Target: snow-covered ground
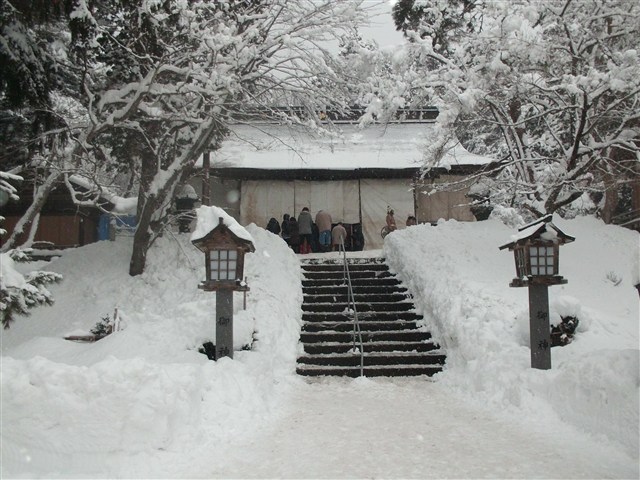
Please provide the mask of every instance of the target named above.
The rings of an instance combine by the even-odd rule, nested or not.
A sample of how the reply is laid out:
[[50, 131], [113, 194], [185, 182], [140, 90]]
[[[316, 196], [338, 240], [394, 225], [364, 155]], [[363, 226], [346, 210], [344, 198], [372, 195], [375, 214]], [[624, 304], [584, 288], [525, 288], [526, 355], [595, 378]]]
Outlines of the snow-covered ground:
[[[263, 478], [465, 477], [522, 478], [638, 478], [640, 360], [638, 352], [639, 301], [633, 283], [638, 281], [639, 235], [586, 217], [566, 221], [556, 218], [554, 223], [577, 240], [560, 248], [560, 270], [570, 283], [550, 288], [552, 319], [575, 313], [581, 322], [572, 344], [552, 349], [552, 371], [529, 369], [527, 289], [507, 287], [514, 274], [512, 254], [497, 247], [509, 242], [514, 230], [496, 220], [474, 223], [444, 222], [435, 227], [420, 225], [389, 234], [382, 252], [363, 252], [384, 255], [394, 272], [406, 282], [428, 327], [447, 351], [446, 371], [432, 379], [305, 379], [295, 375], [302, 302], [300, 261], [279, 238], [252, 224], [247, 229], [255, 241], [256, 252], [247, 256], [246, 271], [250, 288], [245, 311], [242, 293], [236, 293], [234, 323], [236, 350], [233, 360], [208, 361], [197, 348], [214, 337], [215, 295], [195, 288], [204, 277], [203, 255], [190, 244], [188, 236], [164, 236], [150, 251], [146, 273], [134, 279], [127, 275], [130, 241], [102, 242], [70, 251], [44, 268], [64, 275], [63, 282], [50, 288], [56, 299], [55, 306], [38, 308], [2, 332], [1, 477], [206, 478], [250, 477]], [[63, 340], [64, 335], [85, 333], [117, 307], [125, 328], [91, 345]], [[240, 348], [253, 342], [251, 351]]]

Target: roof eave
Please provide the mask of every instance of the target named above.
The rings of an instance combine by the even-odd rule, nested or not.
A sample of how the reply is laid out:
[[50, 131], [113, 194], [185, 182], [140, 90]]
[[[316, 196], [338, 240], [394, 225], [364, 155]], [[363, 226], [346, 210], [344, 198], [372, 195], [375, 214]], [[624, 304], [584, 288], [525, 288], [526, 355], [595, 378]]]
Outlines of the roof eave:
[[[219, 178], [225, 178], [243, 180], [265, 180], [269, 179], [288, 180], [342, 180], [366, 178], [414, 178], [419, 175], [421, 171], [420, 167], [406, 168], [377, 168], [333, 169], [270, 169], [227, 167], [229, 168], [212, 167], [209, 174]], [[461, 175], [476, 172], [484, 165], [458, 165], [447, 168], [432, 168], [424, 177], [432, 178], [449, 175]]]

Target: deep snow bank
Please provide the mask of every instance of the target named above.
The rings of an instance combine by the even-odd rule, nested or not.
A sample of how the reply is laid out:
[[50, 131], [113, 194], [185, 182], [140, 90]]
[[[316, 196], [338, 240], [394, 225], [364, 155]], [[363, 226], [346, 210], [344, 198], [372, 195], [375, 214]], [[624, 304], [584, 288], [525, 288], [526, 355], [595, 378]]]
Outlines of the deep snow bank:
[[[37, 309], [31, 317], [18, 319], [9, 331], [2, 331], [2, 477], [75, 476], [85, 477], [178, 476], [185, 459], [200, 449], [271, 421], [293, 375], [300, 327], [301, 286], [299, 261], [281, 239], [253, 225], [247, 228], [255, 240], [256, 252], [247, 256], [245, 270], [250, 288], [245, 311], [241, 292], [234, 299], [234, 328], [237, 349], [257, 338], [252, 351], [236, 351], [234, 360], [209, 361], [196, 350], [205, 340], [214, 339], [215, 294], [198, 291], [197, 284], [204, 276], [204, 257], [184, 236], [160, 238], [149, 254], [147, 270], [141, 277], [128, 277], [129, 242], [102, 242], [67, 252], [46, 268], [64, 274], [65, 282], [52, 288], [57, 303], [52, 307]], [[78, 344], [61, 339], [66, 333], [88, 332], [102, 316], [112, 313], [117, 306], [126, 328], [93, 344]], [[128, 465], [128, 458], [137, 454], [149, 460]]]
[[[31, 317], [18, 319], [9, 331], [1, 331], [2, 461], [0, 477], [183, 477], [185, 472], [210, 471], [210, 453], [231, 438], [248, 437], [282, 413], [292, 386], [302, 381], [295, 374], [302, 302], [299, 261], [279, 238], [258, 227], [248, 226], [257, 251], [247, 257], [246, 271], [250, 288], [246, 310], [242, 310], [242, 293], [235, 295], [236, 349], [256, 338], [252, 351], [238, 351], [232, 361], [209, 362], [196, 348], [214, 335], [215, 295], [195, 288], [204, 275], [204, 256], [183, 236], [161, 238], [149, 254], [148, 267], [143, 276], [132, 278], [127, 275], [130, 247], [127, 241], [103, 242], [68, 252], [44, 268], [64, 274], [64, 282], [51, 287], [57, 304], [34, 310]], [[637, 277], [638, 234], [588, 219], [556, 223], [577, 241], [561, 248], [561, 271], [570, 283], [550, 288], [553, 320], [567, 313], [577, 314], [581, 322], [575, 342], [565, 348], [553, 348], [551, 372], [529, 369], [527, 290], [507, 287], [515, 272], [511, 253], [497, 250], [515, 231], [493, 221], [465, 224], [450, 221], [435, 227], [418, 225], [387, 236], [384, 253], [392, 267], [412, 289], [418, 307], [448, 354], [448, 366], [439, 379], [442, 386], [472, 401], [491, 404], [498, 411], [534, 420], [541, 415], [559, 417], [585, 431], [602, 432], [622, 443], [632, 456], [638, 457], [638, 296], [632, 284]], [[78, 344], [61, 340], [64, 334], [86, 332], [117, 306], [127, 328], [94, 344]]]
[[531, 370], [528, 334], [528, 300], [526, 288], [509, 288], [508, 284], [515, 272], [513, 253], [497, 249], [508, 241], [515, 231], [494, 220], [476, 223], [442, 222], [438, 226], [421, 225], [395, 232], [385, 239], [384, 253], [390, 265], [409, 286], [435, 337], [447, 349], [448, 363], [441, 381], [463, 396], [515, 414], [533, 417], [551, 411], [567, 422], [596, 434], [603, 433], [621, 443], [637, 458], [638, 454], [638, 395], [640, 383], [638, 351], [638, 295], [632, 280], [637, 277], [638, 233], [617, 227], [607, 226], [593, 218], [582, 218], [569, 221], [553, 220], [567, 233], [576, 237], [576, 242], [560, 248], [560, 272], [570, 283], [549, 288], [552, 323], [558, 323], [560, 315], [575, 314], [581, 321], [575, 341], [567, 347], [552, 349], [552, 371]]

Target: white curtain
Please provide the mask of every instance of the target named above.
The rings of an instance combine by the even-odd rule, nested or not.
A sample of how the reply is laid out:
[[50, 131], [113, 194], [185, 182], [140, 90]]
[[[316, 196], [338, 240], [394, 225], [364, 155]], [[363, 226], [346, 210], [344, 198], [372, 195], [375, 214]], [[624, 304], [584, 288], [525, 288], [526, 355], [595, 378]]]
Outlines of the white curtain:
[[465, 195], [470, 191], [468, 187], [455, 190], [450, 188], [446, 191], [433, 191], [433, 185], [439, 183], [457, 181], [461, 181], [464, 177], [456, 176], [448, 176], [445, 178], [440, 178], [433, 180], [425, 180], [422, 185], [418, 190], [420, 193], [417, 198], [418, 218], [419, 222], [436, 222], [440, 219], [455, 219], [459, 221], [475, 221], [475, 218], [470, 209], [469, 203], [472, 201]]
[[360, 184], [360, 189], [363, 233], [365, 240], [365, 249], [369, 250], [382, 248], [383, 242], [381, 235], [381, 230], [386, 224], [387, 206], [394, 210], [396, 222], [399, 228], [403, 227], [408, 215], [414, 215], [414, 200], [412, 187], [409, 179], [361, 179]]
[[409, 214], [414, 215], [414, 204], [413, 193], [409, 179], [363, 179], [359, 180], [327, 181], [286, 181], [254, 180], [242, 181], [241, 194], [240, 223], [244, 225], [254, 223], [264, 228], [272, 216], [281, 222], [284, 212], [297, 217], [304, 206], [309, 208], [313, 217], [321, 209], [328, 211], [331, 215], [334, 222], [359, 223], [361, 209], [363, 234], [365, 239], [365, 250], [378, 249], [382, 247], [383, 241], [380, 232], [385, 223], [387, 205], [394, 210], [397, 223], [401, 229]]
[[303, 207], [308, 207], [313, 217], [320, 210], [325, 210], [330, 214], [334, 223], [341, 221], [345, 223], [359, 223], [359, 207], [358, 184], [357, 180], [338, 180], [334, 181], [295, 181], [295, 209], [296, 215], [299, 214]]
[[240, 223], [243, 225], [254, 223], [259, 226], [265, 228], [270, 218], [274, 216], [280, 223], [284, 214], [287, 213], [291, 215], [295, 215], [294, 206], [294, 181], [248, 180], [241, 183], [241, 192]]
[[324, 210], [330, 213], [334, 222], [342, 221], [346, 223], [360, 223], [358, 180], [332, 181], [282, 181], [260, 180], [247, 180], [242, 182], [241, 191], [240, 223], [246, 225], [253, 222], [264, 228], [270, 218], [274, 217], [280, 222], [284, 213], [297, 216], [304, 207], [308, 207], [314, 217], [318, 210]]

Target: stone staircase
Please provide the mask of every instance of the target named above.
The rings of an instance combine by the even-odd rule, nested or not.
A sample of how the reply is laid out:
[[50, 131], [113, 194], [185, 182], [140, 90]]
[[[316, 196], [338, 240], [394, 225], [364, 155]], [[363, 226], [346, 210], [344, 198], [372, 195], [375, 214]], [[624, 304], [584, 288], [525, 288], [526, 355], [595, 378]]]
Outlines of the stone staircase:
[[[437, 344], [431, 340], [431, 334], [419, 328], [417, 323], [423, 318], [414, 311], [414, 305], [408, 292], [390, 272], [382, 259], [362, 259], [350, 258], [348, 262], [363, 343], [365, 376], [403, 376], [432, 375], [441, 371], [445, 361], [445, 356]], [[353, 352], [353, 314], [349, 310], [347, 293], [348, 288], [343, 278], [343, 263], [312, 259], [303, 262], [303, 323], [301, 338], [305, 352], [298, 358], [297, 373], [301, 375], [314, 376], [326, 375], [360, 377], [360, 352]]]

